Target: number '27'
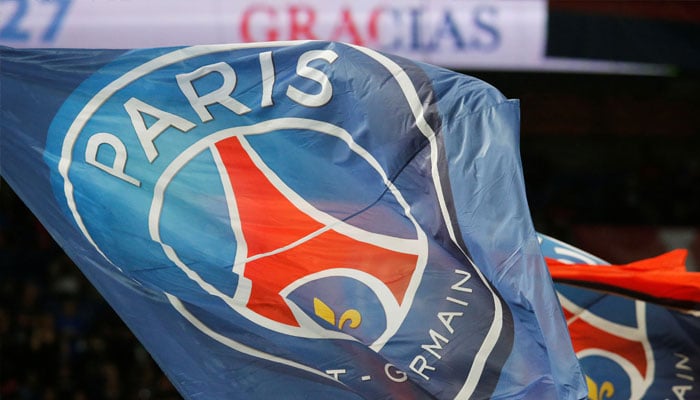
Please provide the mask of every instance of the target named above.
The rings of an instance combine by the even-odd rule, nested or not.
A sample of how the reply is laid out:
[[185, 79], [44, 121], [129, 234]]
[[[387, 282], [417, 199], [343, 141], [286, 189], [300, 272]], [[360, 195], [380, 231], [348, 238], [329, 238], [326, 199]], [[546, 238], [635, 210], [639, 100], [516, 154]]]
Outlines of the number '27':
[[[22, 24], [26, 19], [28, 15], [30, 6], [30, 0], [0, 0], [0, 3], [16, 3], [16, 8], [7, 21], [0, 29], [0, 40], [13, 41], [28, 41], [30, 38], [30, 32], [22, 27]], [[56, 11], [41, 35], [41, 40], [45, 42], [53, 41], [62, 23], [70, 4], [71, 0], [33, 0], [39, 3], [52, 3], [56, 5]]]

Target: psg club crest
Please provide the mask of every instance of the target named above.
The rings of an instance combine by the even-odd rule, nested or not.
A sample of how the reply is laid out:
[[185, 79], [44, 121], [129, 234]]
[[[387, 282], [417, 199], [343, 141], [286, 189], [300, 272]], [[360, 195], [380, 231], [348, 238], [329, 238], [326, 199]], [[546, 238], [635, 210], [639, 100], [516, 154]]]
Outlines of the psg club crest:
[[[589, 399], [619, 399], [642, 398], [654, 380], [655, 360], [647, 329], [647, 307], [644, 302], [615, 296], [607, 296], [603, 293], [564, 285], [557, 285], [557, 289], [567, 322], [575, 351], [586, 373], [586, 379], [589, 391]], [[606, 261], [567, 244], [540, 234], [541, 247], [545, 256], [566, 263], [606, 265]]]
[[[311, 42], [283, 48], [283, 43], [174, 48], [127, 53], [86, 80], [65, 103], [52, 123], [48, 148], [60, 158], [45, 157], [52, 168], [54, 188], [67, 213], [85, 237], [123, 276], [165, 297], [182, 316], [205, 335], [238, 352], [340, 381], [352, 370], [365, 381], [387, 380], [396, 385], [406, 381], [406, 373], [428, 384], [458, 374], [453, 393], [475, 393], [484, 364], [458, 370], [449, 364], [457, 360], [493, 357], [492, 362], [503, 363], [512, 334], [502, 322], [508, 315], [507, 308], [456, 246], [437, 245], [434, 237], [447, 237], [447, 232], [425, 232], [443, 217], [438, 210], [421, 208], [424, 198], [441, 200], [439, 180], [432, 172], [435, 127], [425, 121], [431, 114], [416, 87], [426, 88], [420, 75], [410, 76], [395, 61], [369, 50], [343, 45]], [[329, 344], [340, 341], [371, 350], [369, 358], [333, 368], [325, 364]], [[369, 64], [384, 76], [383, 96], [377, 98], [353, 73]], [[286, 351], [257, 347], [251, 336], [267, 337]], [[367, 114], [379, 106], [393, 110], [394, 115]], [[408, 163], [420, 156], [430, 161], [420, 168]], [[392, 339], [404, 334], [419, 345], [410, 345]], [[433, 302], [430, 307], [416, 303], [419, 296]], [[401, 154], [408, 142], [417, 152]]]

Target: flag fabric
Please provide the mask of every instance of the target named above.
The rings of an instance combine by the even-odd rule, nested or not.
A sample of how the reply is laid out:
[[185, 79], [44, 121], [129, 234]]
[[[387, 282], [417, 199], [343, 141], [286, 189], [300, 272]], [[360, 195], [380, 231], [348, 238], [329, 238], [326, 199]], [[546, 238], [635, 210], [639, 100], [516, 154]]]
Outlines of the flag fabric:
[[573, 345], [586, 376], [590, 399], [700, 399], [698, 380], [700, 365], [700, 313], [697, 308], [699, 292], [697, 273], [687, 272], [685, 266], [686, 250], [676, 250], [660, 256], [620, 266], [613, 266], [595, 256], [545, 235], [540, 235], [541, 244], [565, 313]]
[[132, 330], [185, 398], [484, 399], [582, 399], [587, 389], [528, 213], [518, 149], [519, 105], [484, 82], [454, 72], [346, 44], [310, 41], [120, 50], [2, 49], [2, 175]]
[[687, 271], [685, 264], [688, 252], [684, 249], [678, 249], [659, 256], [634, 262], [624, 265], [593, 266], [585, 264], [568, 264], [555, 259], [547, 259], [547, 265], [555, 282], [587, 287], [604, 291], [616, 293], [651, 303], [688, 310], [700, 311], [700, 273]]

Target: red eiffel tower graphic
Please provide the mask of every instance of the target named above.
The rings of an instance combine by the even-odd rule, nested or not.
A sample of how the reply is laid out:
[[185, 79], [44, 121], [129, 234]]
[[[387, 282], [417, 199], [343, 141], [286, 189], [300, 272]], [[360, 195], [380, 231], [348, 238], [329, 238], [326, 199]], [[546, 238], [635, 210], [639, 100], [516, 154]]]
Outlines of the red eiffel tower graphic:
[[[333, 268], [346, 268], [358, 270], [372, 275], [385, 284], [400, 305], [416, 267], [417, 255], [398, 252], [356, 240], [330, 229], [309, 238], [286, 250], [261, 257], [247, 262], [243, 275], [253, 283], [247, 307], [259, 314], [276, 321], [293, 326], [300, 326], [280, 293], [289, 284], [311, 274]], [[216, 146], [227, 172], [235, 196], [243, 234], [247, 244], [248, 258], [278, 250], [312, 234], [320, 232], [326, 227], [300, 210], [285, 197], [253, 162], [237, 137], [218, 142]]]
[[[594, 326], [582, 319], [576, 319], [568, 325], [574, 349], [576, 353], [589, 349], [601, 349], [617, 355], [625, 359], [636, 368], [640, 375], [645, 378], [648, 365], [646, 353], [642, 342], [628, 339], [618, 336]], [[564, 307], [564, 314], [567, 320], [572, 320], [575, 315]]]

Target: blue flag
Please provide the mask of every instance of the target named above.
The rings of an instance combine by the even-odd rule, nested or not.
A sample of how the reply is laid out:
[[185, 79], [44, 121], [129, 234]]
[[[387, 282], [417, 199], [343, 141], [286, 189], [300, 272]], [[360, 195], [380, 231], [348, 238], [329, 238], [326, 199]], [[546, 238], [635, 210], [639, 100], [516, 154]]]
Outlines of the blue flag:
[[[687, 400], [700, 399], [700, 388], [697, 381], [700, 362], [700, 314], [696, 310], [670, 307], [615, 293], [614, 288], [598, 290], [558, 282], [555, 275], [556, 288], [563, 306], [575, 350], [585, 373], [590, 399], [666, 399]], [[570, 245], [544, 235], [540, 235], [544, 257], [566, 264], [582, 264], [610, 266], [606, 261]], [[630, 274], [652, 273], [640, 268]], [[631, 296], [635, 296], [634, 292], [626, 291]]]
[[527, 209], [518, 149], [519, 105], [478, 79], [355, 46], [322, 42], [283, 42], [133, 50], [2, 50], [2, 175], [137, 336], [185, 398], [484, 399], [582, 399], [587, 390]]

